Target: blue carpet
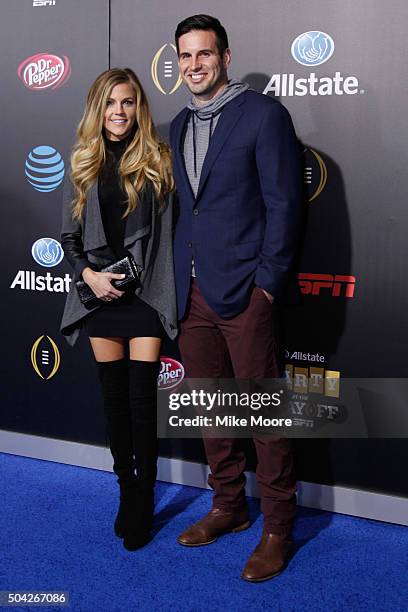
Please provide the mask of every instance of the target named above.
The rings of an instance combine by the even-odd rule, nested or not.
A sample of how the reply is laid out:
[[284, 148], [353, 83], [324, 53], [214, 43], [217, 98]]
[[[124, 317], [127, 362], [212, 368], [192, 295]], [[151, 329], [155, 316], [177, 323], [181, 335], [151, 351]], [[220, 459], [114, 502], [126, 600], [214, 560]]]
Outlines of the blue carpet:
[[[127, 553], [112, 532], [117, 503], [117, 487], [113, 474], [0, 454], [2, 505], [0, 528], [2, 559], [0, 567], [0, 590], [70, 591], [70, 609], [89, 612], [114, 611], [250, 611], [266, 608], [275, 611], [385, 611], [400, 612], [408, 610], [408, 530], [402, 527], [307, 509], [300, 509], [295, 529], [296, 553], [285, 572], [266, 583], [252, 584], [240, 580], [240, 574], [248, 556], [260, 537], [262, 524], [257, 500], [250, 499], [251, 514], [255, 522], [245, 533], [226, 535], [210, 546], [190, 549], [176, 544], [176, 535], [209, 510], [212, 493], [197, 488], [157, 483], [156, 536], [149, 545], [137, 552]], [[2, 609], [35, 610], [34, 606]], [[60, 607], [45, 607], [46, 610], [65, 610]]]

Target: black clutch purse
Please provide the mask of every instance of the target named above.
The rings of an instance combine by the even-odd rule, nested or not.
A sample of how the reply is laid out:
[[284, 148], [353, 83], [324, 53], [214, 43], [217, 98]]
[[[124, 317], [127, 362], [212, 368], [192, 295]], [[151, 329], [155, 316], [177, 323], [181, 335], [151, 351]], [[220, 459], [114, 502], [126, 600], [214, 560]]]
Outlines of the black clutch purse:
[[[136, 264], [132, 256], [128, 255], [122, 259], [99, 270], [99, 272], [108, 272], [118, 274], [125, 274], [124, 279], [116, 279], [111, 281], [115, 288], [121, 290], [132, 284], [139, 284], [139, 275]], [[81, 303], [88, 308], [95, 306], [101, 303], [87, 283], [81, 280], [75, 283]]]

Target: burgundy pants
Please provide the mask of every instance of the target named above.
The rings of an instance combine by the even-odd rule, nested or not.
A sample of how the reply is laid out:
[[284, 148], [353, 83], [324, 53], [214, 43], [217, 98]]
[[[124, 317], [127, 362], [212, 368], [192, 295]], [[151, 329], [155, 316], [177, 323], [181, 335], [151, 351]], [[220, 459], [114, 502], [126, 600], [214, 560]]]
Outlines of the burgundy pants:
[[[199, 290], [197, 282], [193, 280], [188, 310], [181, 324], [179, 346], [187, 377], [193, 378], [227, 378], [233, 376], [244, 379], [279, 378], [274, 327], [274, 309], [261, 289], [254, 288], [248, 307], [236, 317], [226, 320], [219, 317], [206, 303]], [[254, 438], [258, 462], [256, 476], [261, 495], [261, 508], [268, 531], [283, 536], [290, 534], [295, 512], [295, 501], [296, 483], [290, 439], [273, 437]], [[216, 439], [203, 437], [208, 462], [211, 472], [208, 482], [214, 491], [214, 507], [231, 510], [245, 506], [245, 474], [246, 459], [241, 440], [229, 438]]]

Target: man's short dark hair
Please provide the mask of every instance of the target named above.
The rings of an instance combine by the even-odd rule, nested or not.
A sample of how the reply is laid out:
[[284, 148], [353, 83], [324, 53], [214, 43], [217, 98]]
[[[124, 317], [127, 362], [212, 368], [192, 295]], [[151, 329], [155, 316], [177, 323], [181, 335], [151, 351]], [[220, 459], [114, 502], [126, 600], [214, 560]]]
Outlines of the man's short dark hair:
[[203, 14], [199, 14], [187, 18], [180, 22], [176, 28], [175, 37], [177, 52], [179, 55], [179, 38], [183, 35], [193, 30], [214, 31], [216, 38], [216, 42], [219, 53], [221, 57], [229, 46], [227, 33], [225, 29], [222, 25], [219, 20], [211, 16]]

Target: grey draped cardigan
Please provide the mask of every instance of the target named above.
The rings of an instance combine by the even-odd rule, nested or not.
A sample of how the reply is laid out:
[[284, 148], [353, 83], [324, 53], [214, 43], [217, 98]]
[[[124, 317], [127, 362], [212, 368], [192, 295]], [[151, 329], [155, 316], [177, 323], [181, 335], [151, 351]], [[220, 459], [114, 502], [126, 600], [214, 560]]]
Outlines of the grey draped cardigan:
[[[173, 193], [168, 196], [164, 206], [159, 206], [153, 189], [150, 185], [144, 192], [136, 209], [128, 215], [126, 224], [124, 246], [133, 256], [140, 273], [140, 286], [135, 290], [138, 297], [156, 310], [167, 334], [173, 340], [177, 334], [177, 322], [176, 299], [173, 260]], [[88, 194], [87, 201], [81, 221], [72, 219], [72, 202], [74, 198], [74, 191], [68, 172], [64, 184], [63, 195], [62, 236], [70, 235], [82, 241], [84, 258], [82, 262], [97, 270], [111, 263], [114, 259], [112, 252], [107, 244], [100, 211], [97, 183], [92, 186]], [[70, 345], [74, 345], [79, 335], [85, 316], [97, 308], [88, 309], [83, 306], [79, 298], [75, 285], [78, 275], [78, 269], [73, 275], [63, 314], [60, 328]], [[78, 268], [83, 270], [84, 264]]]

